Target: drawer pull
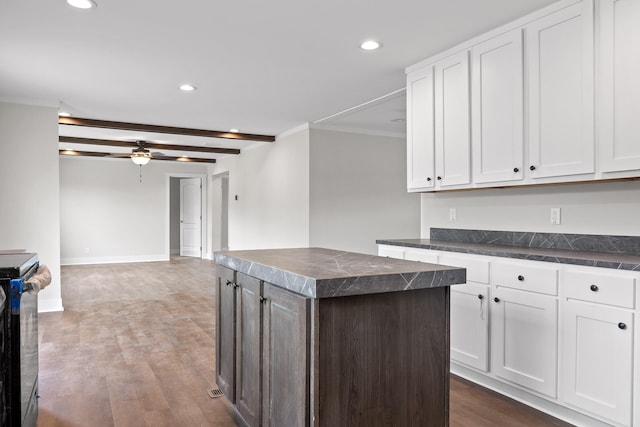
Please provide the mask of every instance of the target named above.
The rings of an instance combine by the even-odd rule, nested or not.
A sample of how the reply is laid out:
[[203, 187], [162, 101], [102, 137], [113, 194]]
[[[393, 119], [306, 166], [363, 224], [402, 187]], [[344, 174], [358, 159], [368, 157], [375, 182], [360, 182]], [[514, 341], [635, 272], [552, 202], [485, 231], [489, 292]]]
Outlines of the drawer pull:
[[480, 300], [483, 300], [484, 298], [485, 297], [481, 294], [478, 294], [477, 298]]
[[515, 173], [519, 172], [519, 168], [515, 167], [513, 170], [514, 174]]
[[596, 292], [599, 290], [598, 286], [596, 285], [591, 285], [590, 288], [591, 291]]
[[618, 325], [619, 329], [624, 330], [627, 328], [626, 324], [622, 322], [618, 323]]
[[500, 299], [497, 297], [495, 297], [494, 300], [496, 303], [500, 302]]
[[537, 168], [533, 165], [532, 165], [528, 168], [532, 171], [533, 171]]
[[517, 278], [519, 281], [524, 281], [524, 276], [520, 275], [518, 275]]

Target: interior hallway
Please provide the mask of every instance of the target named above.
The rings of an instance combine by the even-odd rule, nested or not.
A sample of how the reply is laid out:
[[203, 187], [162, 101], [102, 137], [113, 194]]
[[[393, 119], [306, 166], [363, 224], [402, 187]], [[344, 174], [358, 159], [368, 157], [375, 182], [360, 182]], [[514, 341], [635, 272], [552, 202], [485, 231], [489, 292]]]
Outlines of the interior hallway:
[[[212, 261], [177, 257], [168, 262], [74, 266], [62, 266], [62, 297], [66, 311], [40, 314], [40, 401], [39, 427], [164, 426], [209, 426], [216, 427], [237, 426], [232, 411], [225, 398], [210, 399], [206, 391], [215, 386], [215, 362], [214, 265]], [[451, 378], [451, 426], [488, 427], [499, 426], [564, 426], [568, 425], [518, 403], [459, 379]]]

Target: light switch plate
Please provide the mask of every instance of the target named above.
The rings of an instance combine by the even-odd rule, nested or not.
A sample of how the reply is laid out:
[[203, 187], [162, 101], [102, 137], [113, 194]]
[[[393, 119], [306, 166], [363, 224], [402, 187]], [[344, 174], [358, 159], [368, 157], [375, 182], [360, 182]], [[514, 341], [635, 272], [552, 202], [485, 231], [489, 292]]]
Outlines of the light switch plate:
[[560, 225], [561, 223], [561, 208], [551, 208], [550, 213], [550, 223], [553, 225]]
[[457, 220], [457, 212], [456, 208], [450, 208], [449, 211], [449, 220], [452, 221], [452, 222]]

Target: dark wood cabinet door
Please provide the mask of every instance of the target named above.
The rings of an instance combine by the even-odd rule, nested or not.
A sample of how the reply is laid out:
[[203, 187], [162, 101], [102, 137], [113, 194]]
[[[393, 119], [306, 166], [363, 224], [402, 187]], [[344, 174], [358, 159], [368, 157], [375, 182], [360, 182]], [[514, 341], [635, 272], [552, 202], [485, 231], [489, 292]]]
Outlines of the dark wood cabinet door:
[[236, 304], [235, 271], [223, 267], [217, 266], [217, 288], [216, 303], [217, 307], [216, 342], [216, 377], [218, 386], [230, 402], [235, 403], [236, 349]]
[[247, 424], [252, 427], [260, 425], [262, 386], [260, 367], [262, 360], [261, 334], [262, 328], [261, 299], [261, 280], [237, 272], [236, 279], [237, 287], [237, 349], [236, 356], [237, 360], [236, 367], [236, 403], [238, 411]]
[[271, 427], [294, 426], [309, 426], [309, 383], [308, 299], [264, 282], [263, 323], [263, 425]]

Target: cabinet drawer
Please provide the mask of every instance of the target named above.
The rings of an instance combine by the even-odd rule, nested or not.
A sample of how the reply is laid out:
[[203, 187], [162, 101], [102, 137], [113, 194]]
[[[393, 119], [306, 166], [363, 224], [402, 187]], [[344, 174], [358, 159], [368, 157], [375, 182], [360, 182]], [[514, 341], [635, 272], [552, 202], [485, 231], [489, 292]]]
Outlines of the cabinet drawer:
[[422, 249], [410, 249], [408, 247], [405, 251], [404, 256], [404, 260], [417, 261], [436, 264], [438, 263], [438, 253], [430, 250]]
[[615, 274], [575, 270], [565, 270], [565, 296], [570, 299], [575, 299], [628, 308], [635, 308], [635, 277], [631, 275], [619, 275]]
[[512, 288], [549, 295], [557, 295], [558, 291], [558, 273], [559, 269], [556, 267], [537, 264], [491, 262], [490, 267], [491, 283], [500, 287]]
[[403, 247], [387, 245], [378, 245], [378, 255], [384, 257], [399, 259], [404, 259], [404, 252], [405, 252]]
[[467, 281], [488, 284], [489, 282], [489, 263], [488, 261], [471, 257], [464, 257], [443, 253], [440, 257], [439, 264], [465, 268], [467, 271]]

